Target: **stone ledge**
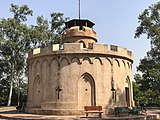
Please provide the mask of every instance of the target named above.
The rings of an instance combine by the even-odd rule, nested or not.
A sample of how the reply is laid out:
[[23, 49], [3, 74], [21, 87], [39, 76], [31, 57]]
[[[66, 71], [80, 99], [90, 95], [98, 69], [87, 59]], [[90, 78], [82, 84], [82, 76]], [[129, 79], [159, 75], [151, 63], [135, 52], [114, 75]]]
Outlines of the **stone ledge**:
[[25, 112], [30, 113], [38, 114], [43, 115], [83, 115], [84, 113], [84, 111], [83, 110], [79, 110], [75, 109], [76, 110], [72, 109], [53, 109], [49, 110], [34, 108], [27, 108], [26, 107]]

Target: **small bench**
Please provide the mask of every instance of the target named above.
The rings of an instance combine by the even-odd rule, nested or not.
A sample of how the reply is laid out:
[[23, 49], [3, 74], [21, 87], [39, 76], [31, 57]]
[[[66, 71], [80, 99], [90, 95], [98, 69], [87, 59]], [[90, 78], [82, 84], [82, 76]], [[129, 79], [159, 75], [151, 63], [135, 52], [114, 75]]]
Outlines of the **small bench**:
[[133, 114], [138, 114], [136, 115], [140, 114], [144, 114], [143, 113], [147, 114], [146, 109], [143, 108], [145, 107], [139, 106], [134, 106], [132, 109]]
[[116, 107], [114, 108], [115, 112], [115, 116], [118, 116], [116, 115], [120, 116], [120, 114], [129, 114], [127, 115], [132, 114], [132, 110], [131, 110], [127, 107]]
[[84, 106], [84, 111], [86, 115], [86, 117], [88, 117], [88, 113], [99, 113], [99, 116], [101, 119], [103, 111], [102, 110], [102, 106]]

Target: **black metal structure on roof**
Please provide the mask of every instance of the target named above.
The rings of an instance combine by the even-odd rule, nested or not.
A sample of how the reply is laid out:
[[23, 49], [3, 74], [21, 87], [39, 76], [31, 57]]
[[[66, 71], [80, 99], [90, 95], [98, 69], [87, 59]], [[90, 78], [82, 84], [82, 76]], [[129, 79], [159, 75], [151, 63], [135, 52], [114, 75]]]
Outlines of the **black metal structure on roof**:
[[95, 24], [92, 22], [88, 20], [76, 19], [72, 19], [74, 20], [71, 20], [65, 23], [66, 27], [66, 28], [70, 28], [74, 26], [84, 26], [92, 28]]

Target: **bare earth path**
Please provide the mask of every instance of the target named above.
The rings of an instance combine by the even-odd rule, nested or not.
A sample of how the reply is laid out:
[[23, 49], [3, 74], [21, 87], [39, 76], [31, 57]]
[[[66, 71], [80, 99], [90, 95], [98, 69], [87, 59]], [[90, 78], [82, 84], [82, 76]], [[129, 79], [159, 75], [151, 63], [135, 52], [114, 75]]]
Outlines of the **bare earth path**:
[[103, 117], [102, 118], [98, 118], [98, 116], [94, 116], [87, 118], [85, 118], [85, 115], [79, 116], [64, 116], [48, 115], [40, 115], [24, 113], [16, 111], [16, 108], [14, 107], [0, 107], [0, 120], [6, 120], [10, 119], [19, 120], [82, 120], [80, 119], [85, 120], [100, 120], [98, 119], [102, 120], [158, 120], [154, 117], [157, 117], [159, 120], [160, 109], [148, 109], [147, 112], [147, 118], [148, 118], [150, 119], [146, 119], [145, 116], [146, 115], [140, 115], [128, 116], [114, 117], [114, 115], [109, 116], [103, 115]]

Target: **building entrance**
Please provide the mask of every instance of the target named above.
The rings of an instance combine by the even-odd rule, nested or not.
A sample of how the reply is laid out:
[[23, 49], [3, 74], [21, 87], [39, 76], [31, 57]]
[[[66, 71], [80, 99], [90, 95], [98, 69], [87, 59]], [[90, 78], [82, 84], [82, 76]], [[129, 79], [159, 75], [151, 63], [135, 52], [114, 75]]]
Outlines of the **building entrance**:
[[78, 105], [80, 110], [81, 109], [85, 106], [87, 105], [90, 106], [96, 106], [96, 97], [95, 92], [96, 94], [95, 90], [96, 92], [95, 87], [95, 83], [93, 78], [90, 74], [86, 73], [84, 73], [81, 77], [80, 82], [79, 80], [78, 91], [78, 102], [79, 100]]

